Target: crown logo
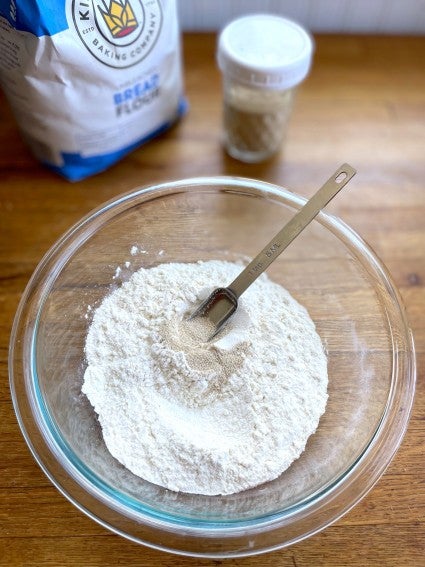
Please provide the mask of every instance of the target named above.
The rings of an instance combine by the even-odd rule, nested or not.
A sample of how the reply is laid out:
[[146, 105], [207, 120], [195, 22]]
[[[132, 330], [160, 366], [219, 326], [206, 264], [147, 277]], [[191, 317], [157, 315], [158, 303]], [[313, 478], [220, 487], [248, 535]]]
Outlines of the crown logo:
[[99, 9], [106, 24], [112, 36], [116, 38], [124, 37], [130, 34], [139, 26], [129, 0], [110, 0], [109, 9], [105, 1], [103, 0], [104, 9], [99, 6]]

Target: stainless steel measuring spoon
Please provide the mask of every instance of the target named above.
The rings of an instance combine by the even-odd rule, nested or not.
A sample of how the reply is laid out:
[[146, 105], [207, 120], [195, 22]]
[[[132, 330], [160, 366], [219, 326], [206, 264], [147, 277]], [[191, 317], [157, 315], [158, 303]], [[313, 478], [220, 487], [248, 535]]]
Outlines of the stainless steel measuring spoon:
[[288, 246], [317, 215], [337, 194], [355, 174], [356, 170], [348, 164], [343, 164], [336, 171], [325, 183], [295, 215], [275, 236], [264, 248], [244, 269], [229, 286], [215, 289], [209, 296], [192, 314], [189, 319], [201, 316], [206, 316], [214, 329], [209, 341], [219, 332], [238, 307], [238, 299], [246, 290]]

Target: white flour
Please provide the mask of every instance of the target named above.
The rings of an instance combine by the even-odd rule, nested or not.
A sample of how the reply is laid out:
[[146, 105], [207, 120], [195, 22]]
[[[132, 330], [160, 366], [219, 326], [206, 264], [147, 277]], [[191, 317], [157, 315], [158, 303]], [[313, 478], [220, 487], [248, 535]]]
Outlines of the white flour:
[[193, 264], [163, 264], [155, 268], [139, 270], [96, 309], [86, 342], [87, 367], [82, 390], [88, 397], [99, 417], [105, 442], [111, 454], [136, 475], [172, 490], [209, 495], [234, 493], [276, 478], [302, 453], [308, 438], [316, 429], [327, 402], [327, 361], [320, 339], [308, 314], [286, 291], [263, 275], [242, 295], [238, 310], [221, 335], [212, 344], [199, 341], [199, 328], [184, 320], [184, 316], [216, 287], [229, 284], [241, 270], [241, 266], [228, 262], [210, 261]]

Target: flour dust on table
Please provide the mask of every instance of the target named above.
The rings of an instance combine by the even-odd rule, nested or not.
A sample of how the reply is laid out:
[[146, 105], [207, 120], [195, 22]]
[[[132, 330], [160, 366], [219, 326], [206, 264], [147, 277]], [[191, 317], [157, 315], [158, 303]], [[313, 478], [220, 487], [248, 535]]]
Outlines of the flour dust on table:
[[327, 401], [327, 359], [319, 336], [305, 308], [298, 304], [284, 288], [262, 275], [241, 298], [237, 312], [220, 334], [208, 343], [208, 322], [204, 319], [188, 321], [187, 316], [215, 287], [232, 281], [241, 270], [241, 266], [231, 262], [207, 261], [194, 263], [170, 263], [136, 271], [127, 282], [107, 296], [95, 311], [87, 336], [85, 348], [87, 363], [82, 390], [87, 396], [98, 415], [106, 445], [113, 456], [133, 473], [148, 481], [175, 491], [208, 495], [230, 494], [254, 487], [279, 476], [303, 451], [309, 436], [315, 432]]

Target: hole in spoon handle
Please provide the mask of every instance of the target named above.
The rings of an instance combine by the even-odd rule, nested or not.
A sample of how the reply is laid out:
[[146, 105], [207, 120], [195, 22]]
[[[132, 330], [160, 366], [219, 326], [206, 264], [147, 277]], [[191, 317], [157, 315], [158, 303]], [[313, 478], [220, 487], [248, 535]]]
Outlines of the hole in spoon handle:
[[342, 186], [344, 185], [355, 175], [356, 171], [353, 167], [346, 163], [345, 163], [335, 172], [334, 176], [334, 180], [337, 184]]

